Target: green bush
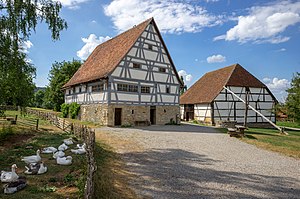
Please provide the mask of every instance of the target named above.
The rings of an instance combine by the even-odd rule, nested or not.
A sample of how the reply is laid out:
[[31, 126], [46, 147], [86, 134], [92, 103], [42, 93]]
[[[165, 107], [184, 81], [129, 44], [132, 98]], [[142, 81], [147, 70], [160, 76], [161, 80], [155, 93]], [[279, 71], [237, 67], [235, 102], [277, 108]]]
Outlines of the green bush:
[[67, 118], [69, 111], [69, 104], [63, 103], [61, 106], [62, 117], [63, 116], [65, 118]]
[[6, 140], [9, 136], [13, 135], [13, 130], [11, 126], [6, 126], [4, 124], [1, 130], [1, 126], [0, 129], [0, 140]]
[[80, 105], [75, 102], [74, 102], [70, 104], [69, 107], [69, 114], [73, 120], [74, 119], [78, 116], [78, 114], [80, 109]]

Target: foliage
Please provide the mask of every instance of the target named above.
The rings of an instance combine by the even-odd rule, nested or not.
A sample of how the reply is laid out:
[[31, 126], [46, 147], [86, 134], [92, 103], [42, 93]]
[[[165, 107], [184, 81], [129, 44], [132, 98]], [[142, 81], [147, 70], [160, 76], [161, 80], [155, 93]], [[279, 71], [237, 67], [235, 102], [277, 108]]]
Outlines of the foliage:
[[80, 109], [80, 105], [75, 102], [74, 102], [70, 104], [69, 107], [69, 114], [73, 120], [74, 119], [78, 116], [78, 114]]
[[5, 36], [7, 40], [12, 40], [15, 46], [19, 46], [18, 42], [26, 40], [30, 35], [32, 30], [34, 32], [38, 22], [42, 22], [45, 21], [52, 34], [52, 39], [56, 40], [59, 39], [60, 31], [67, 28], [67, 25], [64, 19], [60, 18], [59, 13], [61, 8], [61, 4], [57, 1], [47, 0], [39, 0], [31, 1], [17, 0], [13, 1], [9, 0], [4, 0], [0, 2], [1, 17], [0, 24], [1, 30], [5, 30], [0, 32], [1, 36]]
[[65, 21], [58, 16], [62, 5], [57, 1], [47, 0], [24, 1], [22, 0], [4, 0], [0, 2], [0, 62], [0, 88], [1, 92], [0, 99], [0, 104], [4, 104], [24, 106], [29, 104], [33, 97], [34, 86], [33, 79], [35, 76], [35, 68], [26, 58], [26, 54], [22, 50], [22, 45], [29, 37], [32, 31], [35, 31], [38, 22], [42, 22], [45, 21], [52, 34], [52, 39], [55, 40], [59, 39], [60, 31], [68, 27]]
[[71, 78], [81, 65], [81, 61], [75, 60], [71, 61], [56, 62], [53, 64], [49, 74], [49, 84], [46, 90], [44, 101], [44, 108], [50, 109], [54, 109], [56, 111], [60, 111], [61, 106], [64, 102], [64, 94], [62, 90], [62, 86]]
[[12, 44], [10, 40], [6, 41], [0, 36], [0, 87], [1, 92], [0, 99], [0, 104], [13, 105], [25, 106], [29, 104], [33, 97], [34, 90], [35, 86], [34, 87], [33, 79], [35, 76], [35, 69], [33, 65], [25, 61], [26, 56], [25, 54], [16, 50], [15, 51], [11, 50], [12, 48]]
[[61, 110], [63, 118], [67, 118], [67, 117], [69, 113], [69, 104], [63, 103], [61, 106]]
[[39, 89], [41, 90], [36, 91], [34, 94], [34, 100], [32, 105], [35, 107], [41, 108], [43, 107], [44, 99], [43, 101], [45, 94], [45, 90]]
[[2, 129], [0, 129], [0, 140], [2, 141], [6, 139], [10, 136], [13, 135], [13, 130], [11, 126], [7, 126], [3, 125]]
[[288, 90], [287, 88], [288, 96], [286, 102], [287, 113], [289, 118], [293, 118], [296, 122], [300, 124], [300, 73], [298, 72], [295, 74], [294, 75], [291, 84], [291, 86]]

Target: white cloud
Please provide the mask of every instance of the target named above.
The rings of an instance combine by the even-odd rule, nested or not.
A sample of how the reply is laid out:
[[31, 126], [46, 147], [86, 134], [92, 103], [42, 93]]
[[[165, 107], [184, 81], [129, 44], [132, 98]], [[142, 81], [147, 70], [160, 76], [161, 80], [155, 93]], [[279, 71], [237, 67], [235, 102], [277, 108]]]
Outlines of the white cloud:
[[210, 63], [221, 63], [226, 61], [226, 57], [222, 55], [218, 54], [219, 55], [214, 55], [207, 57], [207, 62]]
[[237, 18], [238, 24], [226, 32], [226, 34], [215, 37], [213, 41], [224, 39], [227, 41], [231, 41], [236, 40], [241, 43], [252, 41], [256, 43], [270, 43], [275, 44], [285, 42], [291, 38], [281, 35], [288, 27], [296, 24], [300, 22], [300, 2], [280, 1], [276, 1], [276, 3], [271, 4], [263, 6], [257, 6], [249, 8], [249, 15], [244, 16], [240, 16]]
[[19, 50], [24, 53], [29, 53], [29, 51], [28, 51], [33, 45], [31, 41], [27, 40], [28, 41], [21, 42], [20, 45], [20, 49]]
[[78, 52], [77, 50], [77, 56], [83, 60], [87, 58], [93, 51], [98, 45], [112, 38], [108, 36], [105, 37], [99, 36], [99, 38], [94, 34], [90, 34], [88, 38], [81, 38], [82, 40], [85, 44]]
[[284, 48], [280, 48], [282, 49], [277, 50], [277, 52], [283, 52], [287, 50]]
[[263, 81], [271, 91], [276, 97], [279, 101], [284, 101], [287, 95], [286, 91], [289, 86], [290, 86], [290, 82], [286, 79], [280, 79], [276, 77], [272, 79], [267, 77], [266, 77], [262, 79], [264, 80]]
[[222, 17], [213, 15], [208, 13], [203, 7], [187, 2], [180, 0], [167, 0], [163, 1], [159, 0], [150, 0], [146, 1], [142, 0], [114, 0], [109, 4], [104, 6], [104, 10], [105, 14], [111, 18], [115, 26], [120, 32], [124, 31], [145, 20], [151, 17], [154, 17], [159, 26], [160, 30], [165, 33], [199, 32], [204, 28], [214, 26], [222, 23]]
[[80, 8], [80, 6], [79, 5], [86, 2], [91, 1], [89, 0], [54, 0], [59, 2], [63, 5], [62, 6], [68, 7], [67, 8], [75, 10]]
[[193, 77], [191, 74], [186, 74], [188, 73], [184, 70], [180, 70], [178, 73], [180, 77], [182, 76], [185, 83], [188, 84], [192, 81]]

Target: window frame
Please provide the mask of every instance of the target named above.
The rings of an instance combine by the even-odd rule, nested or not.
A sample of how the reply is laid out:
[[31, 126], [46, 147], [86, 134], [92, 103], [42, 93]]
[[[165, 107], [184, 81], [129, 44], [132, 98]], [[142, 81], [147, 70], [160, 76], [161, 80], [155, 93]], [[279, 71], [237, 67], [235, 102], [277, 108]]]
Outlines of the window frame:
[[141, 86], [141, 93], [150, 93], [150, 86]]

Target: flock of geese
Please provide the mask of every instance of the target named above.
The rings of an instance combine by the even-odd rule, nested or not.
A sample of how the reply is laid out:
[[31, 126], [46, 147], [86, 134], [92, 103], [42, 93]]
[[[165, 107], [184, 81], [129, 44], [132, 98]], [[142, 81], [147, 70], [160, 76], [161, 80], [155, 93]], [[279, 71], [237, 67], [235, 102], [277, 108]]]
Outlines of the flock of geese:
[[[26, 169], [24, 173], [30, 175], [40, 175], [46, 173], [48, 169], [42, 160], [40, 153], [47, 154], [53, 154], [53, 158], [56, 159], [56, 163], [59, 165], [72, 165], [72, 156], [66, 156], [64, 151], [68, 149], [70, 145], [74, 144], [73, 140], [71, 138], [67, 139], [64, 139], [62, 144], [57, 148], [51, 146], [36, 151], [36, 155], [27, 156], [20, 159], [28, 165], [24, 167]], [[11, 171], [1, 171], [1, 183], [7, 183], [3, 186], [5, 194], [12, 194], [22, 189], [27, 185], [27, 181], [25, 176], [20, 176], [16, 173], [17, 165], [13, 164], [11, 167]], [[82, 144], [77, 144], [76, 148], [71, 150], [72, 153], [77, 154], [86, 154], [86, 144], [84, 143]]]

